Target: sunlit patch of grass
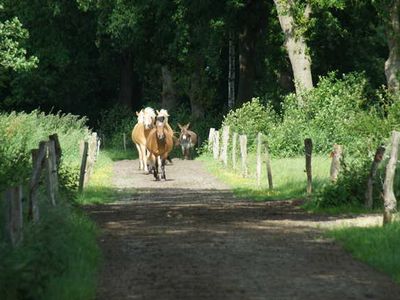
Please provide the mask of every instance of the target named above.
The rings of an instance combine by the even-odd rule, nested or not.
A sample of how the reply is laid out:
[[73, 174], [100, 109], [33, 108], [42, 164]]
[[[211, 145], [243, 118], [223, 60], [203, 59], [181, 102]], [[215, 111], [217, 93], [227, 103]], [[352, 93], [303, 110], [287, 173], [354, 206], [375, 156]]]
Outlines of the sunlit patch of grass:
[[[199, 158], [205, 162], [208, 170], [214, 174], [224, 182], [231, 186], [237, 196], [252, 199], [257, 201], [280, 200], [306, 197], [306, 190], [307, 180], [305, 171], [305, 161], [304, 157], [271, 159], [271, 165], [273, 181], [273, 189], [269, 190], [266, 169], [266, 165], [263, 161], [262, 170], [262, 174], [259, 187], [257, 184], [256, 173], [256, 158], [254, 154], [250, 154], [248, 160], [248, 175], [245, 179], [241, 173], [241, 163], [239, 159], [235, 170], [230, 163], [227, 168], [220, 162], [215, 161], [212, 157], [204, 155]], [[330, 162], [329, 157], [314, 156], [312, 168], [313, 176], [313, 188], [314, 192], [318, 192], [324, 184], [329, 183], [329, 174]]]
[[330, 231], [328, 235], [339, 241], [345, 249], [352, 253], [353, 256], [360, 260], [365, 262], [381, 271], [388, 273], [396, 282], [400, 283], [400, 222], [394, 222], [394, 223], [381, 227], [357, 228], [344, 228]]
[[104, 150], [100, 152], [98, 160], [95, 165], [94, 171], [90, 179], [88, 184], [85, 188], [82, 194], [78, 195], [77, 199], [76, 201], [80, 204], [93, 204], [110, 203], [116, 201], [129, 195], [132, 195], [135, 191], [131, 189], [127, 190], [121, 190], [116, 188], [112, 186], [113, 166], [113, 162], [115, 158], [121, 156], [125, 157], [125, 151], [121, 150], [124, 153], [118, 154], [118, 150]]

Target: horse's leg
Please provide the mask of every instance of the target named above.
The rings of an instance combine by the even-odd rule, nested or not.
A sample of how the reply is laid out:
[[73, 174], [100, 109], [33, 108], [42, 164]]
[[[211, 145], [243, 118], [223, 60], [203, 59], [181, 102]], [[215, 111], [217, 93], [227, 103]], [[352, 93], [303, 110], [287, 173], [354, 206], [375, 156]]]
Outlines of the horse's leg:
[[161, 179], [162, 179], [166, 180], [165, 169], [166, 159], [161, 159]]
[[144, 172], [147, 173], [149, 172], [148, 165], [147, 166], [148, 161], [148, 157], [146, 153], [146, 146], [142, 144], [141, 143], [140, 147], [142, 154], [143, 164]]
[[156, 181], [160, 180], [158, 172], [159, 161], [159, 157], [156, 157], [155, 160], [154, 175]]
[[143, 170], [143, 156], [140, 146], [137, 144], [134, 145], [136, 146], [139, 156], [139, 170]]

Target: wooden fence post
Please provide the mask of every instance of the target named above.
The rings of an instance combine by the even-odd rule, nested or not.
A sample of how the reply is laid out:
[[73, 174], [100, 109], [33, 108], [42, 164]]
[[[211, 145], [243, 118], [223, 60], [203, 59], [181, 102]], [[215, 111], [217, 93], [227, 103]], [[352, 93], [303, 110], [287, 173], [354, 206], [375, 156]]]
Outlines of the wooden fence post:
[[55, 151], [56, 158], [56, 162], [57, 170], [58, 170], [60, 165], [62, 153], [62, 151], [58, 137], [57, 133], [52, 135], [50, 135], [49, 138], [50, 141], [54, 141]]
[[82, 158], [80, 170], [79, 184], [78, 191], [81, 193], [83, 190], [86, 173], [86, 168], [88, 152], [88, 142], [84, 141], [82, 141], [81, 144], [82, 154]]
[[306, 169], [307, 179], [307, 193], [309, 196], [312, 192], [312, 164], [311, 166], [312, 150], [313, 146], [312, 141], [309, 137], [304, 140], [305, 150]]
[[208, 150], [211, 152], [213, 150], [213, 146], [214, 138], [215, 128], [210, 128], [209, 132], [208, 141]]
[[223, 162], [226, 167], [228, 164], [228, 145], [229, 139], [230, 127], [228, 126], [224, 126], [222, 130], [222, 145], [221, 149], [220, 158]]
[[375, 181], [376, 174], [380, 163], [382, 161], [384, 153], [385, 153], [385, 149], [383, 146], [379, 146], [376, 151], [370, 170], [367, 183], [367, 187], [365, 195], [365, 207], [369, 209], [371, 209], [373, 205], [373, 185]]
[[213, 156], [215, 160], [217, 160], [219, 156], [219, 131], [215, 131], [213, 137]]
[[265, 141], [264, 148], [266, 159], [266, 165], [268, 181], [269, 189], [272, 190], [273, 188], [272, 172], [271, 167], [271, 162], [268, 147], [268, 143], [266, 142]]
[[235, 171], [236, 169], [236, 165], [237, 161], [236, 157], [237, 143], [238, 134], [235, 132], [234, 131], [232, 138], [232, 166]]
[[242, 168], [242, 175], [243, 177], [247, 177], [248, 176], [247, 161], [247, 136], [245, 135], [240, 135], [239, 138], [241, 154]]
[[342, 146], [337, 144], [334, 144], [333, 148], [334, 148], [332, 152], [331, 153], [331, 158], [332, 158], [330, 170], [330, 178], [332, 182], [336, 182], [340, 169], [340, 162], [342, 155]]
[[262, 156], [261, 152], [262, 146], [262, 134], [260, 131], [257, 135], [257, 156], [256, 171], [257, 185], [260, 186], [261, 182], [262, 161]]
[[5, 193], [5, 200], [7, 208], [6, 211], [6, 226], [9, 237], [12, 245], [15, 246], [23, 239], [22, 233], [23, 221], [23, 217], [22, 194], [22, 186], [17, 186], [19, 187], [15, 187], [8, 189]]
[[393, 214], [396, 208], [396, 200], [393, 189], [393, 184], [396, 166], [397, 161], [398, 157], [398, 149], [399, 145], [400, 133], [396, 131], [393, 131], [391, 141], [391, 152], [389, 161], [386, 168], [386, 174], [384, 184], [384, 208], [383, 223], [384, 225], [392, 222]]
[[45, 160], [46, 170], [46, 188], [48, 196], [49, 199], [52, 205], [55, 206], [58, 195], [59, 188], [58, 187], [58, 179], [57, 168], [56, 157], [55, 144], [54, 140], [51, 140], [47, 142], [47, 156]]
[[32, 174], [30, 179], [29, 192], [28, 219], [32, 220], [36, 223], [39, 219], [39, 208], [37, 196], [37, 192], [40, 180], [41, 173], [44, 166], [45, 159], [47, 150], [46, 142], [43, 141], [39, 143], [39, 149], [32, 149], [32, 159], [33, 169]]
[[93, 132], [90, 137], [88, 147], [88, 158], [86, 170], [87, 176], [86, 175], [85, 186], [93, 172], [94, 166], [97, 156], [96, 157], [97, 151], [97, 133], [95, 132]]

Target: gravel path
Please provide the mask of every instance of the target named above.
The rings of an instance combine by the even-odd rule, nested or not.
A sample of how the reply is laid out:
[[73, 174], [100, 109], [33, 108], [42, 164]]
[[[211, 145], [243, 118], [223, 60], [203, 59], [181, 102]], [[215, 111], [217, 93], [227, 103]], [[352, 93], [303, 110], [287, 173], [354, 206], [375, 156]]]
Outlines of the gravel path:
[[[176, 160], [165, 168], [168, 181], [156, 182], [151, 175], [144, 175], [137, 170], [138, 161], [125, 161], [115, 162], [113, 183], [116, 189], [137, 189], [131, 195], [116, 203], [86, 207], [88, 211], [102, 230], [100, 241], [104, 257], [104, 265], [99, 281], [97, 299], [156, 299], [165, 300], [230, 299], [280, 299], [365, 299], [400, 300], [400, 286], [395, 284], [389, 277], [355, 260], [332, 241], [321, 237], [321, 228], [328, 224], [351, 224], [352, 218], [339, 220], [327, 217], [311, 215], [303, 212], [296, 201], [285, 201], [261, 203], [253, 203], [235, 198], [227, 187], [204, 170], [201, 162]], [[378, 222], [378, 218], [371, 219]]]

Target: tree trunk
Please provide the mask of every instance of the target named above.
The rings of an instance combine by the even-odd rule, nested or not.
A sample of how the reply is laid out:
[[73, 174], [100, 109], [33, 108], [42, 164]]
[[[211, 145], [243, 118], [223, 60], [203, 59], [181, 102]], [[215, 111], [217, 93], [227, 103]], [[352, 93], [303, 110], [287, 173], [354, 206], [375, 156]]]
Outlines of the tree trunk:
[[237, 105], [239, 106], [244, 103], [251, 100], [252, 96], [253, 98], [255, 75], [255, 33], [246, 26], [239, 36], [239, 79], [237, 101]]
[[395, 0], [387, 7], [389, 19], [386, 26], [388, 47], [389, 49], [389, 56], [385, 63], [385, 74], [386, 76], [388, 89], [393, 92], [398, 92], [400, 89], [400, 19], [399, 21], [400, 13], [400, 0]]
[[[285, 37], [285, 45], [291, 64], [295, 81], [296, 93], [300, 92], [302, 90], [308, 90], [313, 88], [311, 69], [311, 58], [307, 50], [307, 45], [304, 37], [300, 35], [296, 35], [296, 25], [292, 14], [295, 4], [293, 0], [274, 0], [278, 15], [279, 21]], [[304, 12], [304, 17], [308, 19], [311, 9], [311, 8], [308, 4]]]
[[375, 181], [376, 174], [380, 163], [383, 159], [383, 154], [384, 156], [385, 149], [383, 146], [379, 146], [376, 151], [373, 162], [372, 162], [369, 174], [367, 183], [367, 187], [365, 195], [365, 207], [369, 209], [373, 208], [373, 188]]
[[169, 110], [173, 110], [177, 105], [177, 100], [176, 93], [174, 85], [173, 78], [172, 74], [168, 67], [168, 66], [165, 65], [161, 67], [162, 83], [162, 108]]
[[204, 108], [204, 104], [202, 100], [203, 95], [202, 90], [202, 77], [200, 68], [202, 67], [202, 64], [198, 64], [197, 68], [196, 69], [193, 73], [191, 77], [190, 85], [189, 90], [189, 94], [191, 109], [191, 116], [192, 120], [198, 120], [204, 118], [205, 114]]
[[234, 38], [234, 34], [232, 30], [231, 30], [229, 34], [229, 64], [228, 85], [228, 108], [229, 110], [235, 107], [235, 92], [236, 62], [235, 43]]
[[396, 210], [397, 202], [393, 189], [394, 181], [396, 166], [398, 158], [398, 150], [400, 138], [400, 133], [396, 131], [393, 131], [391, 141], [391, 152], [389, 161], [386, 168], [386, 173], [383, 190], [384, 204], [384, 208], [383, 223], [384, 225], [392, 222], [393, 215]]
[[130, 109], [132, 109], [133, 105], [133, 58], [131, 53], [127, 51], [122, 55], [121, 68], [120, 91], [119, 89], [119, 99], [118, 99], [120, 104], [125, 106]]

